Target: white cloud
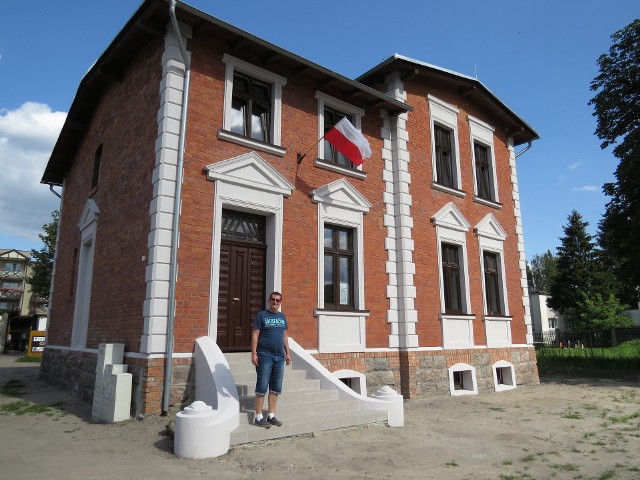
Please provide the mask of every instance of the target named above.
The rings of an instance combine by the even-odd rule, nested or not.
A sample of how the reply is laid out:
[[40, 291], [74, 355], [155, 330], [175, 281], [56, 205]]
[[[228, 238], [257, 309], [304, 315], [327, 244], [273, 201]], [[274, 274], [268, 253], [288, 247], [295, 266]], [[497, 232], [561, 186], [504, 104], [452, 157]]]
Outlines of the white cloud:
[[578, 187], [574, 187], [573, 186], [572, 191], [591, 192], [597, 192], [601, 191], [602, 186], [596, 185], [583, 185], [585, 186]]
[[582, 162], [577, 161], [567, 167], [571, 171], [575, 170], [580, 166]]
[[[59, 208], [59, 199], [49, 191], [49, 187], [40, 183], [43, 172], [67, 114], [63, 112], [52, 112], [48, 105], [28, 101], [15, 110], [0, 109], [0, 169], [2, 181], [0, 188], [0, 227], [2, 236], [19, 238], [31, 241], [37, 240], [38, 234], [42, 232], [42, 225], [51, 220], [50, 212]], [[16, 248], [12, 245], [0, 245], [3, 248]]]

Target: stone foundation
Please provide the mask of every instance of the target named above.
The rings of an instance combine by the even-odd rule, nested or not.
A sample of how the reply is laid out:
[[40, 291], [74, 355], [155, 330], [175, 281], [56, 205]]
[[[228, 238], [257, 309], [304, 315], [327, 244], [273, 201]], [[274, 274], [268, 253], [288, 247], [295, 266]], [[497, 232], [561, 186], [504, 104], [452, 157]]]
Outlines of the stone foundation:
[[516, 384], [538, 384], [539, 382], [534, 346], [493, 349], [482, 349], [423, 351], [414, 350], [395, 352], [344, 354], [316, 354], [316, 359], [331, 371], [349, 369], [363, 372], [367, 379], [367, 392], [369, 396], [383, 386], [388, 385], [400, 392], [407, 400], [421, 396], [450, 395], [449, 373], [448, 368], [458, 363], [465, 363], [475, 367], [478, 393], [494, 392], [493, 371], [492, 366], [498, 361], [503, 360], [513, 364], [516, 376]]
[[[88, 403], [92, 404], [95, 384], [95, 373], [97, 361], [97, 352], [82, 352], [64, 349], [45, 348], [39, 377], [47, 383], [57, 386]], [[163, 358], [143, 358], [133, 357], [125, 355], [124, 362], [132, 376], [132, 393], [131, 414], [134, 418], [140, 414], [162, 414], [162, 397], [165, 362]], [[170, 407], [187, 405], [195, 399], [195, 364], [193, 358], [173, 358]]]
[[[494, 393], [492, 365], [502, 359], [514, 365], [517, 385], [539, 383], [535, 350], [532, 346], [496, 349], [484, 349], [421, 351], [400, 351], [329, 354], [316, 354], [315, 358], [330, 371], [353, 370], [364, 373], [367, 380], [367, 394], [371, 395], [384, 385], [389, 385], [408, 399], [424, 396], [450, 395], [449, 376], [448, 368], [458, 363], [465, 363], [475, 367], [478, 393]], [[58, 386], [91, 405], [93, 399], [97, 352], [81, 352], [64, 349], [45, 348], [40, 374], [40, 378], [50, 384]], [[133, 377], [131, 415], [162, 413], [162, 398], [164, 371], [164, 359], [131, 357], [126, 355], [124, 361]], [[183, 407], [195, 400], [195, 360], [191, 358], [173, 358], [170, 407]]]

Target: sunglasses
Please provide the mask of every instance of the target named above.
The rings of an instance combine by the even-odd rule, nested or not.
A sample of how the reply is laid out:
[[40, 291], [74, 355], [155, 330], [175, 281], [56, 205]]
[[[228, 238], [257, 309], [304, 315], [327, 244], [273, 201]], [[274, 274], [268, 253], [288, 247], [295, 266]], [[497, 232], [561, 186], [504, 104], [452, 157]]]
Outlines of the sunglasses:
[[270, 298], [269, 300], [270, 302], [281, 303], [282, 300], [280, 299]]

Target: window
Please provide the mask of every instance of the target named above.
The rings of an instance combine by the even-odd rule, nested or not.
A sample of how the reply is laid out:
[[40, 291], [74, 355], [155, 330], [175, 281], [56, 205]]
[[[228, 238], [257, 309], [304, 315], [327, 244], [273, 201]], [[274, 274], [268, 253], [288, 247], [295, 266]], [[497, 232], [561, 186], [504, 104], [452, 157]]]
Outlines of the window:
[[365, 305], [364, 268], [364, 216], [373, 205], [343, 177], [310, 192], [311, 200], [318, 205], [317, 249], [315, 255], [318, 260], [317, 289], [317, 307], [314, 311], [318, 321], [318, 353], [364, 352], [366, 348], [366, 323], [369, 313]]
[[489, 317], [504, 317], [509, 315], [507, 301], [504, 262], [504, 243], [507, 237], [506, 233], [493, 214], [488, 214], [478, 223], [474, 229], [478, 239], [478, 246], [481, 253], [480, 263], [483, 275], [483, 290], [485, 302], [484, 314]]
[[100, 144], [96, 151], [94, 158], [93, 170], [92, 177], [91, 187], [92, 189], [98, 186], [100, 173], [101, 159], [102, 161], [103, 144]]
[[473, 154], [474, 190], [476, 200], [480, 203], [485, 203], [491, 206], [499, 206], [498, 191], [497, 186], [493, 136], [494, 128], [487, 124], [469, 115], [469, 125], [471, 137], [471, 143]]
[[460, 196], [465, 196], [461, 190], [461, 184], [458, 141], [458, 118], [459, 110], [453, 106], [429, 94], [428, 99], [429, 104], [432, 151], [433, 187]]
[[[323, 159], [328, 162], [334, 163], [338, 165], [353, 169], [355, 168], [352, 162], [341, 153], [337, 151], [331, 143], [325, 139], [323, 142], [324, 154]], [[338, 121], [345, 117], [353, 124], [353, 120], [351, 116], [329, 107], [325, 107], [324, 112], [324, 131], [323, 135], [327, 133]]]
[[484, 266], [485, 292], [486, 301], [487, 315], [492, 316], [500, 316], [504, 314], [502, 306], [500, 282], [499, 256], [497, 253], [489, 252], [483, 252]]
[[461, 279], [459, 247], [456, 245], [442, 243], [442, 265], [443, 285], [445, 313], [452, 314], [458, 314], [463, 313], [461, 294]]
[[226, 63], [223, 127], [218, 133], [219, 138], [255, 149], [282, 156], [287, 152], [281, 146], [281, 122], [282, 88], [286, 83], [286, 78], [229, 55], [225, 54], [222, 61]]
[[477, 196], [483, 199], [493, 201], [491, 172], [490, 155], [490, 151], [488, 147], [476, 142], [474, 145], [475, 164], [476, 178]]
[[12, 289], [18, 289], [21, 287], [21, 283], [12, 281], [5, 281], [1, 283], [1, 287], [3, 288]]
[[452, 396], [469, 395], [473, 395], [478, 393], [477, 385], [476, 368], [468, 364], [458, 363], [448, 368], [449, 378], [450, 393]]
[[516, 382], [515, 369], [513, 364], [504, 360], [501, 360], [492, 365], [494, 385], [494, 390], [498, 392], [515, 389], [516, 387]]
[[22, 271], [22, 264], [20, 263], [16, 263], [7, 262], [4, 266], [4, 271], [7, 272], [18, 272]]
[[324, 295], [325, 307], [340, 309], [354, 309], [354, 264], [353, 230], [349, 228], [325, 224], [324, 231]]
[[[361, 119], [365, 111], [348, 103], [316, 90], [315, 96], [318, 101], [318, 139], [322, 137], [339, 121], [345, 117], [359, 130], [361, 127]], [[315, 166], [321, 168], [345, 173], [351, 176], [358, 176], [367, 175], [362, 171], [361, 166], [356, 166], [343, 155], [339, 152], [327, 141], [324, 140], [318, 143], [318, 161], [315, 162]]]
[[436, 182], [442, 185], [452, 188], [456, 188], [455, 173], [455, 164], [453, 152], [453, 138], [452, 131], [436, 124], [434, 128], [436, 165]]
[[235, 73], [233, 79], [233, 87], [231, 121], [230, 131], [264, 142], [270, 142], [271, 120], [271, 89], [270, 85], [247, 75]]

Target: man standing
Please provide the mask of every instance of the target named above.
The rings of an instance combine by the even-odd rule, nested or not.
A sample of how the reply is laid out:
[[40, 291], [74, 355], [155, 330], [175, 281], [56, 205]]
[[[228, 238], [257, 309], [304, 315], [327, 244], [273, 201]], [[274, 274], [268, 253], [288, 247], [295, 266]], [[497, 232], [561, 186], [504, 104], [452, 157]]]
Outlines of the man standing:
[[[255, 413], [254, 425], [270, 429], [271, 425], [281, 426], [283, 424], [275, 416], [277, 401], [282, 389], [282, 384], [285, 362], [287, 366], [291, 363], [287, 332], [288, 327], [285, 315], [280, 311], [282, 296], [280, 292], [272, 292], [269, 297], [269, 308], [258, 313], [254, 321], [251, 342], [252, 362], [256, 368], [257, 378], [255, 392]], [[267, 390], [269, 394], [268, 401], [268, 417], [264, 419], [262, 409]]]

